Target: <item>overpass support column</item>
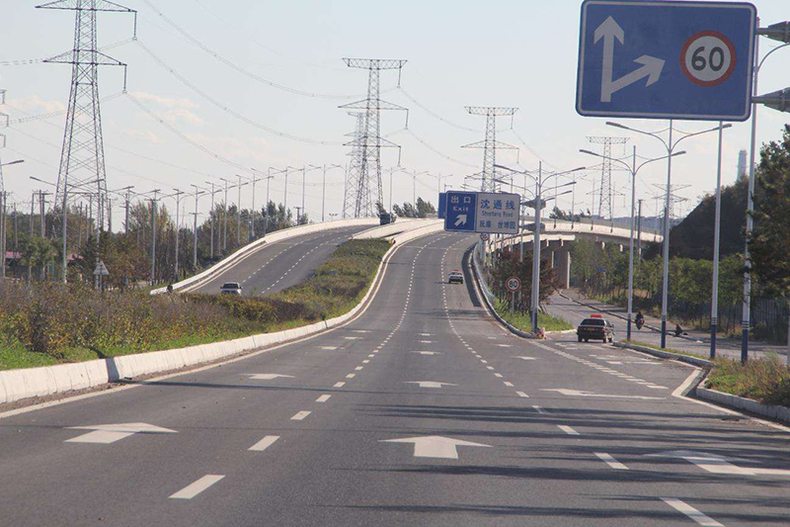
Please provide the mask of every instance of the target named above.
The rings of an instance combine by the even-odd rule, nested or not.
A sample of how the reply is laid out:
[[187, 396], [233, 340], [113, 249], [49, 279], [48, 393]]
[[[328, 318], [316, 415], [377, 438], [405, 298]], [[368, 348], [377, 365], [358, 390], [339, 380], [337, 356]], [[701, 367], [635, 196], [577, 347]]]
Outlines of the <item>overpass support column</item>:
[[560, 282], [560, 287], [564, 289], [569, 288], [570, 284], [571, 256], [569, 245], [566, 245], [553, 252], [553, 267]]

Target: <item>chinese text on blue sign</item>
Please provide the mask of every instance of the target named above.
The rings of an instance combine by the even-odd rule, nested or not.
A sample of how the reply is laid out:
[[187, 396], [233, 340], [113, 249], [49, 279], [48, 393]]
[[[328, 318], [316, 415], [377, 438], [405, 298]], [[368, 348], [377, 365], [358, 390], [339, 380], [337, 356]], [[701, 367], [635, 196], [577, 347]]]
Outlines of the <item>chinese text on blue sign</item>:
[[445, 230], [450, 231], [509, 234], [517, 234], [519, 228], [520, 198], [519, 194], [455, 192], [448, 192], [446, 196], [445, 221]]

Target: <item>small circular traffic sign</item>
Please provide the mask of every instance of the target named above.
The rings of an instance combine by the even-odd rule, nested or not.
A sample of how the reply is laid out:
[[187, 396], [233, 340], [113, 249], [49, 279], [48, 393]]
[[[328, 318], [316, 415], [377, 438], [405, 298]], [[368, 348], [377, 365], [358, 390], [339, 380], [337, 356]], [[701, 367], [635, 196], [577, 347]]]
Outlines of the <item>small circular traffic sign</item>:
[[729, 38], [717, 31], [703, 31], [692, 35], [685, 43], [680, 54], [680, 64], [682, 72], [695, 84], [706, 87], [719, 85], [728, 79], [735, 69], [737, 59], [735, 47]]
[[514, 292], [519, 290], [521, 286], [520, 280], [516, 277], [511, 277], [507, 279], [506, 283], [506, 287], [509, 291]]
[[486, 241], [490, 240], [489, 239], [489, 234], [487, 233], [482, 233], [480, 236], [481, 240]]

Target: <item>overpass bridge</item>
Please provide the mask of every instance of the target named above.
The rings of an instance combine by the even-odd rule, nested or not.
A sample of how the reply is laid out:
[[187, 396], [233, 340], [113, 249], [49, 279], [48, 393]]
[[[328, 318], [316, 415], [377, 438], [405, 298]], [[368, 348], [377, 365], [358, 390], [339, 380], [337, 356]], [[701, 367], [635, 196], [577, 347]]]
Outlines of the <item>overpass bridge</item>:
[[[541, 223], [541, 257], [549, 260], [550, 266], [556, 270], [563, 288], [569, 287], [570, 283], [571, 255], [570, 251], [571, 243], [578, 240], [591, 240], [603, 248], [609, 245], [614, 245], [621, 251], [627, 250], [630, 238], [630, 229], [616, 226], [608, 222], [591, 220], [576, 222], [552, 219]], [[525, 253], [532, 250], [534, 223], [534, 218], [526, 217], [527, 222], [531, 219], [533, 223], [523, 223], [520, 234], [496, 237], [485, 244], [486, 263], [490, 262], [495, 251], [523, 244]], [[635, 254], [640, 254], [646, 243], [659, 243], [663, 241], [663, 235], [656, 231], [643, 229], [641, 233], [635, 232]]]

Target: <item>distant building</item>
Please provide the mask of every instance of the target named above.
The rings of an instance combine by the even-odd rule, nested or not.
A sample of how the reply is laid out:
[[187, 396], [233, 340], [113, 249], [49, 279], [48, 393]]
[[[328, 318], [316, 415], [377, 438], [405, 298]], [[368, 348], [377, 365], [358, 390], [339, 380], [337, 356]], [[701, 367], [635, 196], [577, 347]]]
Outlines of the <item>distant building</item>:
[[747, 151], [743, 148], [739, 153], [737, 173], [737, 181], [748, 178], [747, 163]]

